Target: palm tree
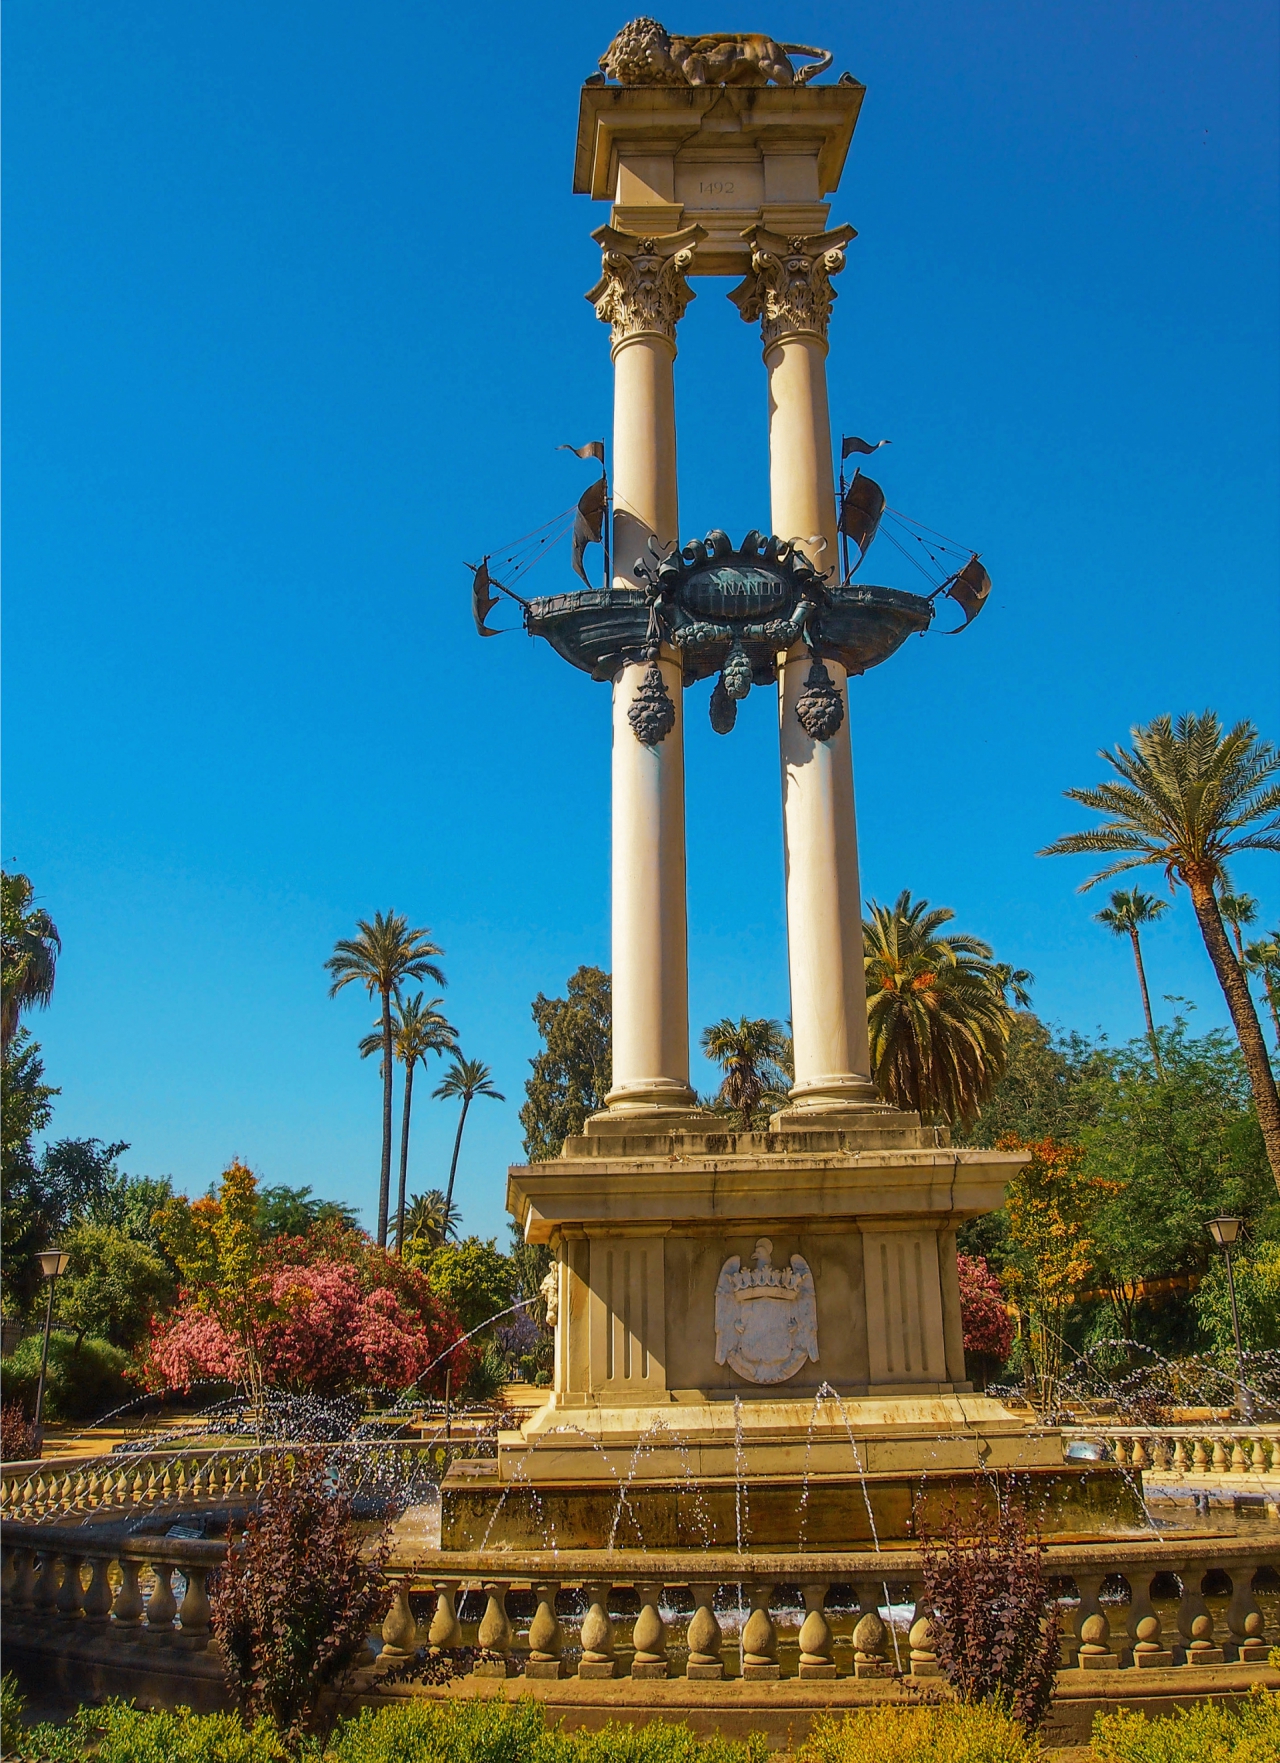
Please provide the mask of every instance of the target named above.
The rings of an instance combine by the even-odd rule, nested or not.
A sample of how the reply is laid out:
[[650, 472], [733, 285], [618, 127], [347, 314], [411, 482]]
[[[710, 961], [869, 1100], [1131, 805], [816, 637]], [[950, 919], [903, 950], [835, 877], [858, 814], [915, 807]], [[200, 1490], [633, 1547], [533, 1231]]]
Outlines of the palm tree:
[[[896, 1107], [952, 1122], [973, 1120], [1003, 1074], [1012, 1015], [1004, 990], [1014, 987], [1015, 972], [993, 960], [990, 946], [966, 934], [937, 934], [955, 917], [951, 908], [930, 908], [927, 900], [914, 901], [905, 889], [891, 908], [872, 902], [863, 932], [872, 1072], [881, 1095]], [[1015, 982], [1023, 997], [1031, 976], [1018, 970]]]
[[393, 1104], [393, 1029], [391, 1007], [393, 996], [398, 1002], [401, 986], [405, 980], [429, 978], [442, 987], [447, 984], [445, 975], [430, 959], [444, 952], [431, 941], [428, 928], [411, 929], [404, 914], [376, 912], [373, 922], [358, 921], [358, 937], [338, 940], [324, 967], [334, 976], [328, 993], [331, 998], [350, 983], [361, 983], [371, 997], [377, 992], [381, 999], [383, 1099], [383, 1124], [377, 1240], [380, 1247], [386, 1247], [390, 1180]]
[[1095, 914], [1095, 921], [1104, 924], [1117, 936], [1128, 936], [1131, 940], [1148, 1034], [1158, 1075], [1163, 1079], [1164, 1075], [1152, 1012], [1140, 943], [1140, 927], [1154, 922], [1168, 910], [1168, 902], [1145, 893], [1136, 887], [1130, 890], [1115, 890], [1111, 896], [1111, 905]]
[[1255, 923], [1258, 915], [1256, 899], [1246, 894], [1238, 894], [1232, 891], [1221, 891], [1218, 896], [1218, 908], [1223, 921], [1230, 925], [1238, 960], [1244, 965], [1243, 928]]
[[1272, 1017], [1278, 1053], [1280, 1050], [1280, 928], [1244, 947], [1244, 964], [1246, 972], [1260, 975]]
[[493, 1087], [489, 1068], [482, 1061], [465, 1059], [455, 1047], [451, 1069], [433, 1093], [436, 1099], [461, 1098], [462, 1105], [453, 1150], [447, 1190], [445, 1198], [446, 1214], [451, 1206], [460, 1146], [468, 1110], [473, 1099], [480, 1097], [505, 1101], [505, 1097]]
[[2, 872], [0, 876], [0, 904], [2, 908], [2, 953], [3, 981], [0, 1011], [0, 1037], [6, 1052], [24, 1010], [34, 1007], [47, 1008], [53, 994], [57, 957], [62, 948], [58, 929], [45, 909], [33, 906], [34, 888], [26, 874]]
[[402, 1255], [404, 1244], [422, 1237], [432, 1249], [439, 1247], [448, 1237], [455, 1234], [460, 1215], [457, 1208], [447, 1204], [445, 1194], [436, 1188], [425, 1193], [413, 1196], [404, 1212], [397, 1240], [397, 1248]]
[[737, 1022], [727, 1017], [703, 1029], [701, 1040], [702, 1053], [722, 1066], [723, 1077], [718, 1100], [739, 1114], [744, 1129], [750, 1131], [753, 1119], [765, 1096], [781, 1096], [790, 1088], [786, 1068], [792, 1058], [791, 1043], [782, 1023], [772, 1019], [749, 1019], [743, 1016]]
[[[424, 994], [420, 990], [415, 997], [398, 1004], [393, 1012], [393, 1055], [404, 1067], [404, 1078], [396, 1234], [397, 1246], [403, 1239], [409, 1138], [414, 1073], [418, 1063], [425, 1063], [428, 1052], [440, 1054], [455, 1047], [457, 1037], [454, 1028], [436, 1008], [443, 1000], [437, 997], [424, 1004]], [[362, 1039], [359, 1045], [361, 1057], [369, 1057], [383, 1048], [381, 1028]]]
[[1225, 932], [1217, 892], [1226, 886], [1226, 866], [1232, 855], [1245, 850], [1280, 850], [1280, 754], [1245, 720], [1225, 732], [1217, 715], [1208, 710], [1200, 716], [1162, 717], [1132, 730], [1133, 752], [1120, 747], [1100, 754], [1118, 775], [1094, 788], [1066, 790], [1065, 795], [1106, 817], [1103, 825], [1056, 840], [1040, 854], [1102, 854], [1115, 859], [1081, 886], [1081, 891], [1128, 870], [1160, 864], [1172, 886], [1187, 886], [1205, 945], [1230, 1011], [1249, 1079], [1273, 1177], [1280, 1190], [1280, 1103], [1252, 993]]

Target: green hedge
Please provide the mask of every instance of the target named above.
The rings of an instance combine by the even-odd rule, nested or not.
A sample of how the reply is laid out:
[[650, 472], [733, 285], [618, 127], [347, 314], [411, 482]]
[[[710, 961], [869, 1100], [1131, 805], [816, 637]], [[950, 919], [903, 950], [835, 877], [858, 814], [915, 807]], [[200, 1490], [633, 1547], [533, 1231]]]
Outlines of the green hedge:
[[[87, 1335], [77, 1348], [73, 1336], [56, 1332], [51, 1336], [45, 1393], [44, 1420], [94, 1421], [140, 1394], [140, 1384], [131, 1374], [135, 1363], [129, 1353], [100, 1338]], [[27, 1336], [0, 1365], [5, 1401], [19, 1401], [28, 1415], [34, 1413], [42, 1343], [41, 1333]]]
[[966, 1705], [950, 1702], [937, 1705], [882, 1707], [820, 1717], [796, 1755], [796, 1763], [1040, 1763], [1047, 1755], [1022, 1727], [999, 1708], [989, 1704]]
[[1139, 1713], [1126, 1710], [1096, 1714], [1091, 1740], [1096, 1763], [1276, 1763], [1280, 1756], [1280, 1694], [1258, 1689], [1246, 1700], [1233, 1704], [1200, 1703], [1167, 1716], [1149, 1720]]
[[78, 1763], [90, 1756], [98, 1763], [766, 1763], [764, 1741], [697, 1740], [685, 1727], [658, 1722], [639, 1728], [617, 1724], [597, 1733], [566, 1734], [547, 1727], [542, 1705], [526, 1698], [515, 1702], [470, 1698], [445, 1703], [413, 1702], [364, 1712], [343, 1723], [327, 1749], [310, 1743], [297, 1753], [285, 1752], [273, 1731], [262, 1722], [249, 1732], [235, 1716], [144, 1712], [123, 1703], [112, 1703], [101, 1709], [82, 1709], [65, 1727], [33, 1726], [19, 1755], [38, 1763]]

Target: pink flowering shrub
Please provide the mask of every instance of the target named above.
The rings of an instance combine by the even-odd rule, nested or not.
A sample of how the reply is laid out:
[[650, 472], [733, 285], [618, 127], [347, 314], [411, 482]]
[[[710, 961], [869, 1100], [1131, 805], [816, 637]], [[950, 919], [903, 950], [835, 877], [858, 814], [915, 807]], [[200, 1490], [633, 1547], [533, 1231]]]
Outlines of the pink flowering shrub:
[[1003, 1287], [982, 1256], [971, 1257], [962, 1253], [957, 1256], [965, 1353], [1004, 1363], [1008, 1357], [1013, 1337], [1013, 1319], [1007, 1311]]
[[[436, 1298], [425, 1278], [348, 1232], [336, 1235], [276, 1240], [265, 1255], [255, 1294], [255, 1339], [264, 1382], [277, 1388], [331, 1395], [366, 1386], [402, 1389], [417, 1381], [462, 1332], [455, 1318]], [[149, 1387], [188, 1386], [199, 1378], [240, 1378], [245, 1358], [237, 1340], [201, 1304], [201, 1293], [183, 1290], [177, 1311], [155, 1327], [144, 1371]], [[472, 1355], [468, 1344], [449, 1355], [455, 1389], [465, 1380]], [[423, 1394], [443, 1388], [444, 1363], [423, 1386]]]

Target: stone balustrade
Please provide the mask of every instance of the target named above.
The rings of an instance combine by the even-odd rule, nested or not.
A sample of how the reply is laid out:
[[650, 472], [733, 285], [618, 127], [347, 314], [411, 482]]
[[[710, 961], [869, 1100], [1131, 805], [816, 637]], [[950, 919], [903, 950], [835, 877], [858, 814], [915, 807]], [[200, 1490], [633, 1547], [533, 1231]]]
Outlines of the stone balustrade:
[[[238, 1445], [60, 1458], [5, 1464], [0, 1472], [0, 1517], [7, 1520], [47, 1522], [93, 1514], [108, 1518], [113, 1509], [175, 1506], [183, 1508], [251, 1502], [269, 1475], [279, 1472], [290, 1478], [299, 1456], [297, 1447]], [[353, 1464], [353, 1483], [387, 1472], [389, 1488], [440, 1481], [455, 1453], [474, 1450], [471, 1440], [454, 1443], [428, 1439], [326, 1444], [313, 1447], [340, 1464], [346, 1459]]]
[[1153, 1477], [1193, 1483], [1214, 1478], [1270, 1477], [1280, 1479], [1280, 1425], [1231, 1426], [1206, 1424], [1171, 1427], [1098, 1426], [1063, 1427], [1063, 1437], [1068, 1446], [1074, 1441], [1101, 1443], [1107, 1460]]
[[[766, 1556], [561, 1552], [458, 1554], [439, 1551], [393, 1552], [386, 1567], [393, 1594], [382, 1632], [382, 1666], [407, 1660], [418, 1646], [454, 1647], [468, 1640], [489, 1654], [474, 1667], [478, 1676], [509, 1674], [514, 1656], [530, 1679], [574, 1675], [587, 1679], [688, 1677], [710, 1681], [728, 1679], [930, 1677], [938, 1675], [933, 1621], [923, 1601], [922, 1558], [917, 1550]], [[1045, 1570], [1079, 1599], [1064, 1609], [1063, 1667], [1075, 1671], [1265, 1663], [1276, 1618], [1280, 1540], [1185, 1536], [1086, 1544], [1049, 1544], [1045, 1550]], [[200, 1652], [210, 1641], [206, 1575], [226, 1555], [223, 1541], [119, 1535], [115, 1526], [6, 1523], [0, 1527], [4, 1621], [10, 1642], [89, 1633], [133, 1656], [159, 1643]], [[480, 1620], [473, 1630], [458, 1614], [463, 1593], [479, 1593]], [[909, 1623], [892, 1627], [882, 1615], [887, 1600], [911, 1610]]]

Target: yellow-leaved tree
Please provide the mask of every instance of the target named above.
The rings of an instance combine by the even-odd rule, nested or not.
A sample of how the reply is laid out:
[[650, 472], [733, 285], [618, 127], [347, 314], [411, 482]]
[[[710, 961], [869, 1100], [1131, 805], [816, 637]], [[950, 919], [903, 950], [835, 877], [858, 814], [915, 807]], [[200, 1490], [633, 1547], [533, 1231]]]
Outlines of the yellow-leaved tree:
[[184, 1196], [174, 1196], [154, 1216], [163, 1245], [177, 1267], [188, 1296], [197, 1307], [212, 1314], [239, 1347], [249, 1395], [257, 1407], [263, 1386], [260, 1340], [266, 1296], [260, 1270], [257, 1178], [236, 1158], [221, 1175], [217, 1194], [192, 1202]]
[[1013, 1254], [1001, 1277], [1019, 1302], [1021, 1324], [1042, 1411], [1055, 1408], [1062, 1366], [1065, 1315], [1085, 1286], [1095, 1257], [1090, 1221], [1100, 1200], [1118, 1191], [1115, 1183], [1087, 1174], [1082, 1166], [1083, 1148], [1048, 1138], [1030, 1144], [1008, 1134], [999, 1140], [998, 1149], [1030, 1152], [1030, 1159], [1009, 1184], [1006, 1205]]

